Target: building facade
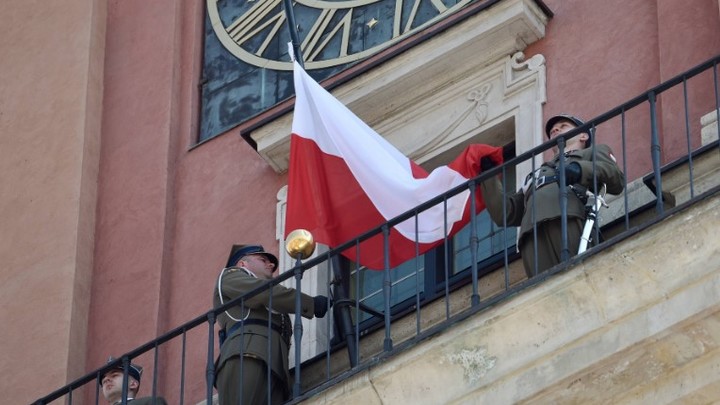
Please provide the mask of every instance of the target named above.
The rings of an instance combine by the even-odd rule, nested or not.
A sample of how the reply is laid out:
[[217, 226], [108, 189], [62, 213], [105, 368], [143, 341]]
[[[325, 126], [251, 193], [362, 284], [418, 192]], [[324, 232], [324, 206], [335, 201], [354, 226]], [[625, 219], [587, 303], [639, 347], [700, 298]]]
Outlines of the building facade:
[[[1, 6], [0, 51], [0, 162], [2, 166], [0, 256], [3, 260], [0, 315], [0, 354], [7, 364], [0, 372], [9, 403], [28, 403], [103, 365], [107, 357], [123, 354], [210, 310], [212, 288], [233, 243], [257, 243], [278, 254], [285, 269], [293, 265], [283, 250], [285, 189], [287, 178], [291, 111], [287, 103], [200, 142], [206, 19], [214, 1], [184, 0], [129, 1], [65, 0], [57, 2], [7, 2]], [[543, 121], [555, 113], [567, 112], [586, 118], [596, 117], [720, 53], [720, 2], [715, 0], [669, 1], [621, 1], [502, 0], [470, 4], [434, 26], [428, 26], [326, 80], [333, 94], [404, 153], [428, 169], [444, 164], [461, 147], [472, 142], [514, 146], [517, 155], [543, 142]], [[661, 96], [658, 120], [663, 146], [660, 156], [664, 164], [682, 156], [687, 138], [673, 136], [689, 128], [691, 148], [701, 146], [701, 117], [714, 111], [716, 92], [704, 82], [688, 81], [690, 119], [687, 125], [682, 93]], [[204, 401], [207, 331], [188, 333], [184, 375], [180, 370], [180, 347], [171, 345], [161, 351], [162, 370], [147, 369], [146, 382], [157, 373], [157, 390], [174, 403], [183, 377], [185, 404]], [[630, 183], [652, 172], [649, 111], [631, 112], [625, 120], [610, 120], [597, 127], [598, 139], [614, 148]], [[305, 349], [310, 357], [328, 345], [308, 330], [315, 348]], [[304, 289], [316, 293], [322, 275], [304, 280]], [[137, 361], [152, 365], [149, 354]]]

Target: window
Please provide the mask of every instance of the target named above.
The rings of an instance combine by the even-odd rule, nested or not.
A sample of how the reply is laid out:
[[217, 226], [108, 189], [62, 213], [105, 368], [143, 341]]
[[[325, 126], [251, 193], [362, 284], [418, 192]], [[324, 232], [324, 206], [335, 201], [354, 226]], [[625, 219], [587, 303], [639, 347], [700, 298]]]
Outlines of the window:
[[[201, 90], [200, 141], [204, 141], [255, 117], [293, 96], [292, 67], [287, 46], [291, 39], [286, 20], [284, 4], [278, 0], [259, 2], [241, 0], [207, 1], [204, 34], [204, 55]], [[321, 81], [406, 39], [418, 43], [432, 37], [414, 35], [466, 7], [483, 8], [491, 6], [492, 1], [449, 0], [440, 6], [410, 1], [374, 0], [361, 1], [296, 2], [292, 6], [298, 33], [302, 45], [306, 70], [317, 80]]]
[[[448, 242], [448, 246], [442, 245], [419, 257], [390, 270], [391, 284], [391, 309], [393, 316], [415, 306], [417, 294], [422, 305], [444, 295], [446, 288], [453, 289], [470, 281], [471, 267], [470, 235], [472, 226], [468, 224]], [[494, 224], [486, 210], [477, 215], [477, 235], [478, 240], [477, 257], [479, 275], [483, 275], [503, 265], [505, 254], [514, 258], [516, 250], [517, 230], [513, 227], [505, 229]], [[349, 292], [350, 298], [355, 299], [359, 295], [360, 306], [379, 313], [385, 312], [383, 290], [384, 272], [369, 270], [362, 267], [358, 270], [356, 264], [350, 260], [342, 259], [341, 264], [344, 274], [350, 274]], [[383, 320], [368, 311], [360, 311], [359, 321], [361, 333], [379, 324]], [[508, 174], [507, 190], [515, 191], [515, 175], [514, 170]], [[514, 144], [506, 148], [507, 157], [514, 155]], [[445, 260], [446, 251], [451, 253], [449, 259]], [[446, 278], [450, 281], [446, 287]]]
[[[442, 295], [445, 289], [444, 252], [446, 247], [442, 245], [415, 260], [415, 258], [391, 270], [391, 310], [394, 315], [414, 305], [416, 293], [420, 296], [421, 305]], [[496, 268], [504, 262], [504, 254], [514, 255], [516, 248], [516, 238], [517, 232], [515, 228], [502, 229], [493, 224], [486, 211], [478, 216], [478, 234], [479, 241], [477, 254], [479, 274], [483, 275]], [[355, 263], [346, 260], [343, 265], [351, 270], [350, 297], [356, 299], [358, 289], [360, 293], [360, 303], [378, 312], [384, 312], [383, 280], [384, 272], [369, 270], [361, 267], [358, 273]], [[452, 257], [448, 260], [450, 285], [451, 289], [470, 280], [471, 256], [469, 242], [470, 227], [469, 225], [453, 237], [448, 249], [453, 252]], [[360, 330], [366, 329], [381, 321], [368, 312], [360, 311]]]

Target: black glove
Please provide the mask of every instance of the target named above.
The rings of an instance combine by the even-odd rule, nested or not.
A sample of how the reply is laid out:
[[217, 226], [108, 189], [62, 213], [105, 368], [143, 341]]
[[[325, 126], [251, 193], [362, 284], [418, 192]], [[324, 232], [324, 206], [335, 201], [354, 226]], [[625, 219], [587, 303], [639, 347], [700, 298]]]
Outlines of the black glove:
[[319, 295], [314, 297], [313, 296], [314, 306], [314, 316], [318, 318], [322, 318], [326, 315], [328, 307], [329, 302], [331, 307], [332, 303], [331, 300], [330, 302], [327, 296]]
[[488, 156], [483, 156], [480, 161], [480, 166], [483, 172], [493, 168], [493, 167], [497, 166], [497, 163]]
[[575, 162], [572, 162], [565, 166], [565, 170], [566, 184], [570, 185], [579, 183], [582, 177], [582, 169], [579, 163]]

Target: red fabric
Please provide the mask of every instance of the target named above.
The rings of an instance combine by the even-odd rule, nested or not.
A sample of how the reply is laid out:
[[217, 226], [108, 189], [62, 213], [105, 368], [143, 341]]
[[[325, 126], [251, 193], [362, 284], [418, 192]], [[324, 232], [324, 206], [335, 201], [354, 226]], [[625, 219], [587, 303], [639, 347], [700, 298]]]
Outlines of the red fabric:
[[[316, 242], [333, 247], [349, 241], [374, 228], [386, 221], [357, 182], [342, 158], [323, 153], [314, 141], [292, 134], [288, 186], [288, 197], [285, 234], [297, 229], [305, 229], [311, 232]], [[480, 173], [479, 163], [482, 156], [491, 156], [494, 161], [502, 163], [502, 148], [478, 144], [474, 144], [466, 148], [448, 167], [469, 180]], [[342, 252], [344, 256], [371, 269], [379, 270], [384, 268], [383, 238], [381, 233], [359, 244], [359, 258], [355, 247]], [[390, 267], [394, 267], [416, 256], [416, 246], [414, 240], [408, 239], [394, 229], [390, 229]], [[453, 235], [470, 221], [470, 204], [468, 201], [461, 220], [449, 229], [449, 237]], [[442, 243], [444, 238], [431, 243], [419, 243], [419, 255]], [[424, 178], [429, 174], [411, 161], [413, 177]], [[478, 213], [486, 207], [478, 186], [476, 190], [476, 207]], [[448, 190], [438, 190], [439, 194]]]

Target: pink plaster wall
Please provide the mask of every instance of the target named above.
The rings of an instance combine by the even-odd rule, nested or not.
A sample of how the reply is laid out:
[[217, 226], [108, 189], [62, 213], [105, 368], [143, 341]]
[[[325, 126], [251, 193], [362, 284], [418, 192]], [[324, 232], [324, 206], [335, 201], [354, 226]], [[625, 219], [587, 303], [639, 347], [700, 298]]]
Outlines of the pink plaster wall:
[[[659, 56], [660, 62], [659, 71], [662, 82], [682, 73], [691, 67], [717, 55], [720, 49], [720, 17], [716, 6], [710, 2], [687, 2], [681, 7], [674, 6], [671, 2], [660, 2], [658, 10], [659, 25], [664, 28], [659, 31]], [[662, 114], [660, 122], [664, 142], [663, 157], [665, 161], [676, 159], [687, 152], [687, 143], [684, 137], [687, 133], [685, 122], [684, 94], [680, 88], [665, 93], [662, 97]], [[692, 148], [700, 147], [700, 133], [701, 127], [699, 117], [715, 109], [715, 97], [712, 85], [712, 72], [706, 72], [687, 81], [687, 98], [692, 105], [688, 112]]]
[[[530, 55], [540, 53], [546, 57], [547, 75], [547, 102], [544, 108], [545, 117], [564, 112], [590, 119], [636, 96], [659, 82], [657, 59], [657, 14], [655, 1], [643, 0], [628, 2], [620, 0], [571, 2], [556, 0], [548, 0], [547, 4], [554, 14], [546, 29], [546, 39], [530, 46], [526, 53]], [[613, 148], [621, 162], [625, 160], [621, 155], [620, 126], [618, 121], [597, 129], [597, 141], [608, 144]], [[635, 136], [628, 146], [629, 155], [635, 156], [648, 148]], [[641, 140], [648, 139], [646, 127], [633, 120], [628, 132], [634, 134], [642, 134]], [[638, 167], [630, 167], [630, 174], [633, 178], [649, 169], [649, 162], [641, 162]]]
[[100, 123], [105, 26], [105, 1], [69, 0], [61, 2], [1, 2], [0, 7], [0, 172], [0, 230], [0, 255], [3, 265], [0, 271], [0, 356], [3, 366], [0, 370], [0, 389], [3, 393], [3, 403], [28, 403], [84, 373], [94, 230]]
[[[179, 166], [177, 196], [177, 221], [173, 270], [169, 305], [172, 309], [167, 319], [168, 326], [177, 326], [204, 313], [210, 308], [212, 291], [220, 269], [224, 266], [231, 245], [235, 243], [259, 243], [277, 254], [275, 235], [275, 196], [286, 180], [274, 173], [261, 157], [235, 134], [228, 134], [207, 144], [205, 152], [191, 151]], [[205, 362], [207, 350], [207, 327], [188, 335], [186, 376], [187, 380], [187, 392], [194, 400], [205, 391]], [[167, 387], [178, 387], [180, 364], [179, 347], [175, 345], [167, 367]]]
[[[284, 182], [237, 133], [233, 131], [190, 151], [196, 138], [197, 98], [196, 90], [200, 71], [202, 17], [204, 2], [190, 1], [183, 2], [161, 1], [151, 3], [126, 1], [109, 3], [107, 51], [97, 235], [96, 270], [93, 286], [93, 304], [90, 319], [89, 370], [101, 366], [108, 355], [118, 356], [207, 311], [210, 307], [214, 281], [233, 243], [261, 243], [275, 251], [275, 195]], [[189, 337], [186, 371], [187, 391], [195, 401], [204, 391], [206, 333], [199, 333], [199, 341]], [[178, 399], [180, 353], [161, 351], [159, 367], [164, 371], [157, 390], [173, 403]], [[137, 360], [147, 368], [143, 379], [152, 377], [152, 356]], [[144, 383], [141, 393], [149, 394], [149, 383]]]
[[[547, 69], [547, 102], [544, 108], [545, 117], [564, 112], [575, 114], [586, 119], [593, 118], [641, 94], [664, 81], [720, 53], [720, 22], [716, 5], [711, 2], [665, 2], [653, 0], [636, 0], [579, 1], [545, 0], [554, 15], [547, 26], [545, 39], [530, 46], [525, 52], [529, 56], [539, 53], [545, 56]], [[650, 138], [649, 107], [645, 105], [626, 114], [626, 139], [628, 160], [622, 155], [621, 128], [620, 118], [597, 127], [597, 141], [611, 145], [621, 163], [628, 161], [628, 179], [638, 178], [652, 170], [649, 152]], [[677, 128], [667, 126], [685, 122], [678, 120], [677, 114], [681, 113], [681, 94], [669, 93], [661, 101], [659, 122], [661, 133], [676, 137]], [[693, 127], [692, 134], [695, 144], [699, 143], [699, 117], [711, 110], [707, 80], [701, 90], [693, 90], [691, 102], [704, 106], [692, 113]], [[663, 149], [664, 162], [678, 157], [682, 152], [676, 143], [666, 143]]]
[[[105, 70], [105, 96], [103, 101], [101, 157], [97, 211], [95, 266], [88, 338], [88, 371], [103, 365], [108, 356], [119, 356], [164, 332], [164, 312], [169, 291], [167, 287], [170, 268], [166, 263], [171, 250], [174, 211], [175, 151], [180, 140], [177, 135], [178, 119], [177, 77], [180, 3], [176, 1], [112, 1], [108, 4]], [[152, 379], [153, 369], [148, 356], [137, 361], [147, 368], [142, 380]]]

